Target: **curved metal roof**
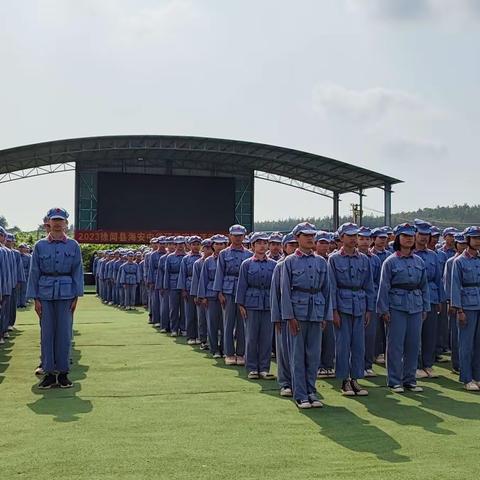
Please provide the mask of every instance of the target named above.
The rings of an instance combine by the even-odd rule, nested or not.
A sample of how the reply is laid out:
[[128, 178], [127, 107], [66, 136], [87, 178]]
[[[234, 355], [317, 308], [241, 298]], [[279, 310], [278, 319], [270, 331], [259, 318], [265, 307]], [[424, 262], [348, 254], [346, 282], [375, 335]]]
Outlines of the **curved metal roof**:
[[401, 182], [401, 180], [330, 158], [293, 149], [251, 142], [210, 138], [182, 136], [144, 135], [120, 135], [58, 140], [6, 149], [0, 151], [0, 176], [19, 171], [26, 171], [50, 165], [80, 163], [85, 167], [90, 162], [100, 162], [107, 164], [109, 160], [136, 159], [151, 163], [161, 160], [187, 162], [197, 168], [215, 169], [215, 172], [236, 173], [258, 171], [281, 176], [318, 187], [336, 193], [356, 192], [370, 188], [383, 188]]

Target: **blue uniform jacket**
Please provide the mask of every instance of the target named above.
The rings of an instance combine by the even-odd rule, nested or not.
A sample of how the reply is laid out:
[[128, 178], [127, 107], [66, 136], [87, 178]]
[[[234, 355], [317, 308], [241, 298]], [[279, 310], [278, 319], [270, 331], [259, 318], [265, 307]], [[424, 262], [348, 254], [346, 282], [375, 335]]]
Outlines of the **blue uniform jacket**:
[[369, 251], [374, 255], [376, 256], [380, 259], [382, 266], [383, 264], [383, 263], [391, 254], [392, 256], [392, 251], [386, 249], [383, 251], [375, 250], [377, 249], [373, 248]]
[[332, 309], [344, 313], [356, 316], [361, 316], [367, 311], [375, 311], [375, 293], [369, 257], [357, 251], [352, 255], [347, 255], [342, 248], [339, 252], [330, 255], [328, 262], [328, 267]]
[[298, 250], [293, 254], [288, 256], [281, 265], [282, 270], [281, 277], [281, 308], [283, 320], [295, 319], [299, 321], [306, 321], [319, 322], [325, 320], [332, 321], [332, 312], [330, 298], [330, 291], [327, 270], [327, 262], [321, 257], [313, 254], [305, 255]]
[[22, 267], [24, 271], [25, 281], [27, 280], [31, 262], [31, 255], [29, 254], [24, 254], [20, 253], [20, 255]]
[[451, 303], [451, 289], [452, 277], [453, 261], [458, 257], [456, 256], [452, 257], [450, 257], [447, 261], [444, 268], [443, 281], [444, 289], [447, 301]]
[[10, 255], [7, 248], [1, 245], [0, 246], [0, 265], [1, 273], [0, 277], [1, 285], [1, 289], [2, 295], [10, 295], [12, 291], [13, 287], [13, 283], [10, 258]]
[[190, 295], [197, 297], [198, 295], [198, 289], [200, 277], [201, 270], [204, 263], [205, 259], [204, 257], [200, 257], [199, 259], [194, 262], [192, 270], [192, 278], [190, 290]]
[[129, 285], [136, 285], [142, 280], [140, 266], [136, 263], [129, 263], [127, 262], [122, 264], [119, 268], [119, 284], [124, 285], [124, 284]]
[[480, 256], [473, 257], [466, 249], [462, 254], [455, 258], [453, 262], [451, 282], [451, 305], [456, 308], [461, 308], [464, 310], [480, 310]]
[[429, 283], [430, 297], [431, 304], [438, 304], [445, 301], [445, 293], [443, 288], [442, 279], [443, 270], [441, 268], [439, 256], [432, 250], [427, 249], [423, 250], [414, 250], [414, 254], [419, 256], [424, 262], [426, 267], [428, 283]]
[[[377, 313], [382, 314], [388, 313], [391, 310], [403, 311], [411, 314], [430, 311], [431, 306], [426, 267], [422, 259], [418, 256], [413, 254], [407, 257], [403, 257], [396, 253], [387, 258], [382, 267], [380, 283], [377, 302]], [[405, 287], [409, 287], [408, 289], [402, 288], [396, 288], [400, 286]]]
[[163, 288], [167, 290], [176, 290], [179, 288], [177, 286], [181, 263], [183, 259], [186, 255], [185, 253], [180, 254], [172, 253], [167, 256], [165, 263], [165, 268], [163, 284]]
[[42, 300], [57, 300], [72, 299], [83, 295], [84, 288], [83, 269], [81, 253], [79, 245], [75, 240], [67, 238], [60, 241], [51, 241], [47, 238], [39, 240], [35, 245], [32, 256], [32, 260], [27, 289], [27, 297]]
[[237, 285], [235, 302], [250, 310], [261, 310], [265, 311], [270, 309], [270, 291], [272, 276], [277, 263], [276, 261], [267, 257], [262, 260], [257, 259], [254, 255], [241, 263]]
[[240, 267], [243, 261], [252, 256], [252, 252], [244, 248], [240, 249], [235, 249], [231, 247], [228, 247], [219, 253], [218, 259], [217, 270], [214, 282], [214, 290], [226, 294], [235, 295]]
[[270, 290], [270, 297], [271, 319], [273, 323], [286, 321], [282, 318], [281, 309], [281, 279], [282, 269], [281, 267], [286, 257], [285, 257], [277, 263], [274, 270], [272, 274], [272, 278]]
[[164, 289], [163, 285], [165, 273], [165, 266], [167, 258], [169, 254], [169, 253], [166, 252], [162, 253], [158, 261], [157, 268], [157, 272], [155, 282], [155, 289], [159, 290], [163, 290]]
[[[157, 280], [159, 261], [160, 257], [164, 255], [164, 252], [160, 252], [156, 250], [149, 255], [148, 260], [147, 283], [150, 284], [156, 284]], [[164, 288], [161, 286], [157, 288]], [[162, 279], [163, 282], [163, 276]], [[146, 261], [147, 263], [147, 258]]]
[[217, 298], [218, 292], [214, 290], [214, 282], [216, 275], [218, 259], [218, 256], [212, 255], [205, 260], [202, 266], [199, 278], [198, 291], [198, 298]]
[[193, 265], [202, 255], [198, 254], [193, 255], [191, 252], [184, 256], [181, 262], [180, 267], [177, 284], [177, 289], [186, 290], [189, 294], [191, 287], [193, 272]]

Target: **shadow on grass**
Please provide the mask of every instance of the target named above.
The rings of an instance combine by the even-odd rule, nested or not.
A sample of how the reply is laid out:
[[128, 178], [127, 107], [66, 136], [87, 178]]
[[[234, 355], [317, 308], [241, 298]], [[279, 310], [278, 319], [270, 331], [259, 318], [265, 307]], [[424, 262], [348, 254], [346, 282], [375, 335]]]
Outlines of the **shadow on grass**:
[[0, 346], [0, 385], [4, 381], [5, 375], [1, 375], [6, 372], [10, 365], [10, 362], [12, 358], [11, 354], [15, 343], [15, 338], [22, 334], [22, 330], [15, 329], [9, 333], [9, 338], [6, 338], [4, 344]]
[[[40, 398], [34, 402], [26, 405], [37, 415], [48, 415], [53, 417], [54, 421], [61, 422], [72, 422], [80, 420], [80, 415], [90, 413], [93, 409], [93, 405], [91, 401], [82, 399], [78, 394], [81, 390], [81, 383], [78, 382], [84, 379], [89, 368], [88, 366], [80, 364], [81, 355], [81, 351], [72, 346], [71, 355], [73, 363], [69, 376], [74, 384], [73, 388], [67, 389], [62, 389], [56, 388], [49, 390], [41, 390], [37, 388], [38, 383], [32, 386], [32, 393]], [[79, 335], [75, 330], [75, 336]]]

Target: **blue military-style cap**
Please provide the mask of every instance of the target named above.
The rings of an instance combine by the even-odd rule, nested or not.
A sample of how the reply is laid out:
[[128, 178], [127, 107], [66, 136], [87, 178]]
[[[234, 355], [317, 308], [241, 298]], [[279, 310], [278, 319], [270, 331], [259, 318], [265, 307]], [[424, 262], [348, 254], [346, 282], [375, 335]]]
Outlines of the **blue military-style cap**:
[[464, 234], [458, 232], [454, 234], [454, 240], [455, 242], [464, 244], [467, 243], [466, 239]]
[[156, 237], [155, 237], [151, 239], [150, 242], [152, 244], [157, 244], [159, 243], [159, 239]]
[[211, 247], [213, 243], [211, 239], [212, 238], [208, 238], [201, 241], [201, 246], [204, 247]]
[[0, 226], [0, 235], [6, 236], [7, 234], [6, 229], [5, 231], [4, 227]]
[[394, 229], [391, 229], [393, 228], [387, 225], [382, 227], [381, 227], [384, 231], [388, 235], [394, 234]]
[[415, 219], [414, 222], [417, 232], [421, 234], [431, 234], [432, 229], [432, 225], [428, 222], [420, 219]]
[[251, 234], [246, 234], [243, 240], [242, 239], [242, 244], [244, 245], [248, 245], [250, 244], [250, 240]]
[[460, 233], [458, 229], [454, 227], [448, 227], [444, 229], [442, 233], [442, 236], [450, 235], [454, 235], [458, 233]]
[[225, 236], [221, 234], [216, 234], [211, 237], [211, 241], [214, 243], [228, 243], [228, 238]]
[[113, 254], [112, 250], [107, 250], [104, 252], [108, 255], [112, 255]]
[[282, 245], [285, 245], [289, 243], [297, 243], [297, 239], [295, 237], [292, 232], [290, 232], [285, 235], [282, 240]]
[[19, 244], [18, 248], [29, 248], [29, 247], [26, 243], [23, 243]]
[[480, 227], [476, 226], [469, 226], [471, 227], [466, 228], [463, 233], [465, 237], [480, 237]]
[[172, 236], [169, 236], [165, 237], [165, 242], [168, 243], [174, 243], [174, 238], [176, 237]]
[[372, 235], [372, 231], [370, 228], [363, 226], [362, 225], [359, 229], [358, 234], [359, 236], [366, 237], [370, 238]]
[[259, 240], [263, 240], [268, 242], [270, 237], [267, 233], [263, 232], [253, 232], [250, 238], [250, 243], [254, 244], [253, 243]]
[[237, 224], [230, 226], [229, 230], [229, 234], [234, 235], [245, 235], [247, 232], [246, 228], [244, 226]]
[[11, 241], [9, 242], [15, 241], [15, 235], [10, 233], [7, 233], [6, 236], [6, 241]]
[[268, 240], [269, 242], [278, 243], [282, 243], [283, 235], [279, 232], [273, 232], [275, 233], [271, 233]]
[[387, 238], [388, 236], [388, 235], [387, 231], [382, 228], [384, 227], [376, 227], [378, 228], [374, 228], [371, 232], [371, 236], [374, 238], [378, 237], [383, 238]]
[[165, 244], [166, 242], [166, 237], [162, 235], [162, 236], [157, 237], [157, 243], [161, 244]]
[[135, 254], [133, 251], [130, 250], [126, 252], [126, 254], [128, 257], [132, 257], [136, 255]]
[[401, 234], [410, 236], [414, 236], [416, 232], [416, 227], [408, 223], [403, 223], [398, 225], [394, 228], [394, 232], [395, 236], [401, 235]]
[[191, 244], [196, 242], [201, 243], [202, 241], [201, 237], [197, 236], [198, 235], [194, 235], [189, 237], [187, 243]]
[[323, 241], [330, 242], [331, 240], [331, 235], [329, 232], [321, 230], [318, 230], [315, 236], [315, 242]]
[[173, 243], [177, 244], [181, 244], [186, 243], [186, 238], [183, 236], [177, 236], [173, 238]]
[[64, 209], [59, 207], [55, 207], [55, 208], [50, 209], [47, 214], [48, 219], [62, 219], [66, 220], [69, 216], [68, 212]]
[[294, 236], [298, 236], [301, 234], [311, 235], [315, 235], [317, 233], [317, 229], [314, 224], [312, 224], [308, 222], [304, 222], [297, 224], [292, 231], [292, 232]]
[[440, 230], [437, 226], [433, 226], [432, 224], [431, 231], [431, 235], [434, 236], [440, 236], [441, 231]]
[[359, 227], [354, 223], [352, 223], [348, 222], [341, 225], [337, 231], [340, 237], [343, 235], [357, 235], [359, 232]]
[[142, 251], [136, 251], [135, 254], [136, 257], [141, 257], [143, 255]]

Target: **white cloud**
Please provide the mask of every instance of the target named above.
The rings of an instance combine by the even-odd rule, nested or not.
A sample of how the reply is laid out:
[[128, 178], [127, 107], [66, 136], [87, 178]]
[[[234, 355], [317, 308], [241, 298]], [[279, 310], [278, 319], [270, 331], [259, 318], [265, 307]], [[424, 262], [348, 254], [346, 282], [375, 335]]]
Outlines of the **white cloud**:
[[442, 160], [448, 157], [448, 147], [444, 144], [440, 142], [423, 140], [416, 140], [404, 138], [397, 138], [386, 142], [382, 147], [382, 152], [386, 157], [388, 159], [395, 161], [399, 160], [416, 162], [419, 161], [437, 161]]

